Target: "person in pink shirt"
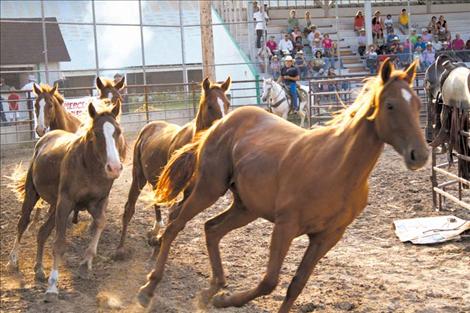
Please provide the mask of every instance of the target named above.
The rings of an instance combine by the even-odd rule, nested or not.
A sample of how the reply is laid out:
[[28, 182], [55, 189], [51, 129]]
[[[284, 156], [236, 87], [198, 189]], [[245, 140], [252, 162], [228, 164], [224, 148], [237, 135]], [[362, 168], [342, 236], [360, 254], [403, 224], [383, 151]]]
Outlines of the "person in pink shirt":
[[270, 36], [269, 40], [266, 43], [266, 45], [269, 49], [273, 55], [274, 55], [277, 49], [277, 43], [275, 41], [275, 36]]
[[302, 32], [300, 30], [299, 26], [295, 26], [294, 29], [294, 30], [291, 34], [292, 38], [294, 42], [296, 41], [297, 37], [302, 37]]
[[328, 34], [324, 34], [324, 38], [322, 41], [322, 45], [324, 49], [324, 52], [325, 56], [330, 57], [332, 52], [333, 45], [333, 41], [330, 39]]
[[465, 46], [465, 43], [461, 37], [459, 33], [456, 33], [455, 35], [455, 39], [453, 40], [451, 44], [451, 48], [454, 50], [463, 50]]

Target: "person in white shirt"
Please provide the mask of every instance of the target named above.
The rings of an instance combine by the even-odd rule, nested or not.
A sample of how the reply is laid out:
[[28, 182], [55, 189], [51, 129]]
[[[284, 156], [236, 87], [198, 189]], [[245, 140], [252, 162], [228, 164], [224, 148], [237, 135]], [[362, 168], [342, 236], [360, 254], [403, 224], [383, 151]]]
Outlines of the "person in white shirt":
[[256, 6], [254, 10], [253, 18], [256, 23], [255, 27], [256, 31], [257, 38], [256, 41], [256, 46], [258, 49], [261, 48], [261, 39], [263, 36], [265, 32], [265, 27], [266, 23], [269, 19], [269, 17], [266, 12], [261, 12], [258, 6]]
[[32, 92], [33, 88], [33, 86], [36, 82], [36, 78], [35, 75], [28, 75], [28, 83], [25, 84], [21, 89], [22, 91], [26, 91], [22, 94], [26, 100], [26, 101], [22, 103], [20, 101], [20, 106], [19, 110], [24, 112], [20, 112], [21, 119], [28, 119], [28, 113], [24, 111], [33, 110], [34, 99], [35, 101], [36, 96], [34, 92]]
[[288, 50], [290, 54], [293, 50], [294, 49], [293, 44], [289, 37], [289, 34], [285, 34], [283, 39], [279, 42], [279, 50], [284, 51], [284, 50]]

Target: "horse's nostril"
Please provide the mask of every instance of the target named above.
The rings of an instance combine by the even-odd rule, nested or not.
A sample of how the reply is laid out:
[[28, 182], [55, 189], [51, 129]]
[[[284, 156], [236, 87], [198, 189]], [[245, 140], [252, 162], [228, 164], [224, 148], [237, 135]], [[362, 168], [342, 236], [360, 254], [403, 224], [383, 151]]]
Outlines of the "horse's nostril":
[[120, 170], [124, 169], [123, 168], [123, 165], [121, 163], [120, 165]]
[[106, 166], [106, 170], [110, 172], [112, 171], [112, 169], [110, 165], [108, 163]]
[[410, 157], [412, 161], [416, 161], [416, 157], [415, 152], [414, 150], [411, 150], [410, 155]]

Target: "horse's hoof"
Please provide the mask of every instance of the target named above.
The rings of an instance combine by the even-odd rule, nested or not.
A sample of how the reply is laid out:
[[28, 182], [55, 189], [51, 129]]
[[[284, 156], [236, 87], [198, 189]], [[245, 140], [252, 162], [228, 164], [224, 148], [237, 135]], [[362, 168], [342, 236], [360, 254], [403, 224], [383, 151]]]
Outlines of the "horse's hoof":
[[58, 301], [58, 293], [54, 292], [50, 292], [46, 291], [44, 301], [49, 303], [53, 303]]
[[145, 287], [141, 287], [137, 296], [137, 299], [139, 303], [142, 307], [148, 307], [152, 298], [152, 297], [147, 294], [144, 290]]
[[88, 279], [90, 276], [90, 271], [86, 262], [80, 264], [78, 270], [78, 274], [79, 278], [84, 279]]
[[14, 273], [19, 271], [19, 267], [17, 262], [12, 262], [11, 260], [7, 263], [6, 267], [8, 272]]
[[161, 243], [161, 237], [154, 236], [152, 237], [148, 237], [148, 238], [147, 242], [149, 246], [155, 247], [159, 247]]
[[38, 269], [36, 270], [35, 271], [35, 280], [41, 282], [43, 282], [47, 281], [47, 278], [43, 270], [42, 269]]
[[230, 295], [226, 292], [221, 292], [217, 294], [212, 298], [212, 303], [214, 307], [219, 308], [224, 308], [230, 306], [228, 303], [228, 300]]

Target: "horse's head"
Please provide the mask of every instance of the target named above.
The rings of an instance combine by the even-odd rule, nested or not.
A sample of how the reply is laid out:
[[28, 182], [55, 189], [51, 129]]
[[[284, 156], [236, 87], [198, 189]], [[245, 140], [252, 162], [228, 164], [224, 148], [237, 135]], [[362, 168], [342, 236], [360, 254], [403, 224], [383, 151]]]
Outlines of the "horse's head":
[[117, 119], [120, 113], [120, 103], [115, 105], [109, 110], [98, 113], [91, 101], [88, 106], [88, 112], [91, 119], [91, 125], [87, 135], [87, 140], [91, 143], [94, 156], [98, 162], [103, 165], [103, 169], [109, 179], [115, 179], [119, 177], [123, 167], [122, 163], [125, 157], [126, 145], [122, 131]]
[[273, 80], [270, 78], [263, 80], [263, 89], [262, 100], [263, 102], [267, 102], [269, 96], [273, 87]]
[[229, 76], [226, 81], [221, 84], [213, 83], [210, 82], [209, 78], [205, 78], [202, 84], [202, 88], [203, 94], [201, 97], [200, 102], [199, 109], [196, 120], [198, 129], [204, 129], [210, 127], [214, 121], [220, 119], [228, 113], [230, 106], [230, 102], [226, 95], [226, 93], [229, 89], [231, 85], [231, 77]]
[[111, 101], [111, 103], [115, 104], [119, 101], [117, 100], [122, 101], [122, 99], [120, 91], [125, 87], [124, 82], [125, 84], [125, 77], [122, 77], [120, 81], [116, 83], [112, 80], [104, 78], [96, 77], [96, 86], [99, 91], [99, 99], [103, 100], [107, 99]]
[[388, 58], [383, 64], [379, 73], [381, 80], [374, 98], [375, 108], [375, 127], [378, 137], [386, 143], [392, 145], [397, 152], [402, 155], [408, 168], [414, 170], [424, 166], [428, 158], [428, 149], [420, 126], [419, 119], [421, 100], [414, 91], [412, 86], [418, 62], [416, 61], [411, 64], [406, 71], [395, 71], [391, 61]]
[[34, 105], [34, 113], [36, 117], [37, 123], [35, 130], [38, 136], [43, 137], [50, 129], [51, 121], [53, 121], [55, 117], [58, 106], [62, 105], [63, 100], [62, 96], [58, 92], [58, 88], [56, 84], [52, 89], [49, 85], [43, 84], [39, 85], [35, 84], [33, 86], [33, 92], [35, 93], [36, 97]]

